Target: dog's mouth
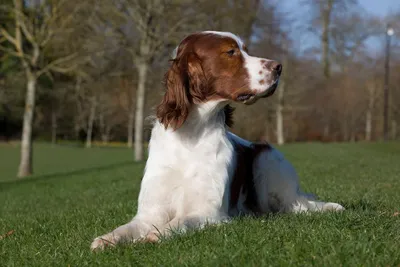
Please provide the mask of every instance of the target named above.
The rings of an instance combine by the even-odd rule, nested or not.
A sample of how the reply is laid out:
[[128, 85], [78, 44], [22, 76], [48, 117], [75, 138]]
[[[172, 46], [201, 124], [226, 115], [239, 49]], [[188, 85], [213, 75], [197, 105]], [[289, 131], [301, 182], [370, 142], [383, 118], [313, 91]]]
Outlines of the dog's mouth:
[[258, 99], [262, 98], [266, 98], [272, 95], [276, 91], [279, 81], [280, 80], [276, 80], [270, 87], [261, 93], [257, 94], [251, 94], [245, 93], [247, 94], [241, 94], [237, 97], [237, 101], [239, 101], [247, 105], [249, 105], [255, 103]]
[[241, 94], [237, 97], [237, 101], [244, 102], [254, 97], [256, 95], [254, 94]]

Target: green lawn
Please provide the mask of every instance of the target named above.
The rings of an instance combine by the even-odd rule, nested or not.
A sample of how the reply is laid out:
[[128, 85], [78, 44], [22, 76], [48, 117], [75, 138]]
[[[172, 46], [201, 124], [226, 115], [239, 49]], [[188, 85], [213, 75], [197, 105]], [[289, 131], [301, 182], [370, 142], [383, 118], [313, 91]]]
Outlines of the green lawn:
[[276, 215], [263, 218], [240, 218], [230, 224], [214, 227], [180, 236], [160, 244], [145, 244], [129, 245], [99, 253], [91, 253], [89, 247], [93, 238], [107, 232], [131, 219], [135, 212], [141, 177], [144, 165], [131, 163], [132, 151], [122, 148], [98, 148], [88, 149], [64, 146], [53, 147], [43, 144], [35, 144], [35, 176], [20, 181], [14, 178], [17, 169], [19, 148], [8, 145], [0, 144], [0, 236], [14, 229], [12, 234], [0, 240], [0, 266], [178, 266], [285, 266], [289, 265], [310, 266], [400, 266], [400, 216], [394, 216], [400, 209], [400, 143], [385, 144], [294, 144], [279, 148], [299, 171], [303, 188], [318, 195], [324, 200], [342, 203], [347, 209], [344, 213], [335, 213], [304, 215]]

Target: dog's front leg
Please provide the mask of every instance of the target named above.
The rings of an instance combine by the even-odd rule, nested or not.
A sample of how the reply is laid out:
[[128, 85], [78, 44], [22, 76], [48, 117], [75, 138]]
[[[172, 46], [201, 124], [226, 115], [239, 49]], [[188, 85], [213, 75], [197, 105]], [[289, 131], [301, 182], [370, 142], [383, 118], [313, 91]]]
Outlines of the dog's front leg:
[[135, 242], [140, 240], [146, 236], [151, 229], [150, 225], [138, 219], [134, 219], [130, 222], [117, 228], [111, 232], [101, 236], [95, 238], [91, 245], [91, 249], [92, 251], [105, 249], [103, 248], [110, 246], [112, 247], [120, 243], [129, 242]]

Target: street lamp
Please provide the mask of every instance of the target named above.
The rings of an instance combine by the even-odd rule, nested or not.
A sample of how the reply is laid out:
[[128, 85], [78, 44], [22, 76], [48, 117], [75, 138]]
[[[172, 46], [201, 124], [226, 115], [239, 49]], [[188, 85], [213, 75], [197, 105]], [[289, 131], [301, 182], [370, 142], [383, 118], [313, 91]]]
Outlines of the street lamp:
[[384, 140], [387, 141], [388, 139], [388, 121], [389, 99], [389, 77], [390, 67], [389, 63], [390, 55], [390, 49], [391, 37], [394, 33], [394, 31], [392, 27], [388, 24], [386, 28], [386, 41], [385, 66], [384, 87], [384, 115], [383, 113], [384, 119], [384, 130], [383, 128]]

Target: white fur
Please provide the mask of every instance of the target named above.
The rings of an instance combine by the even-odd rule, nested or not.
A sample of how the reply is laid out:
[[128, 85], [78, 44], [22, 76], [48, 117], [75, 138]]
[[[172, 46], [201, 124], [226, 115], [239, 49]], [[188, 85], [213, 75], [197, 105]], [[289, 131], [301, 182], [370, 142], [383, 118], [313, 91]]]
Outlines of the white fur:
[[[244, 56], [245, 60], [245, 66], [247, 69], [250, 76], [250, 89], [255, 91], [258, 94], [262, 94], [270, 88], [274, 84], [279, 80], [271, 80], [271, 76], [272, 74], [270, 70], [263, 68], [262, 60], [267, 62], [272, 60], [255, 57], [250, 56], [244, 51], [242, 51], [242, 55]], [[263, 79], [264, 83], [260, 83]], [[272, 82], [266, 82], [271, 81]]]
[[222, 36], [231, 38], [237, 42], [240, 49], [241, 48], [242, 50], [244, 43], [243, 45], [243, 41], [236, 35], [230, 32], [213, 31], [203, 31], [203, 33], [207, 34], [209, 33]]
[[[92, 250], [102, 249], [106, 246], [113, 246], [122, 242], [133, 242], [142, 240], [157, 241], [159, 235], [167, 236], [171, 234], [171, 230], [184, 231], [190, 228], [201, 228], [208, 224], [215, 224], [229, 220], [233, 216], [240, 214], [250, 214], [244, 204], [245, 194], [241, 192], [237, 206], [229, 208], [230, 188], [237, 160], [232, 142], [237, 143], [250, 147], [251, 143], [227, 131], [225, 124], [225, 117], [223, 109], [227, 102], [222, 100], [208, 102], [193, 106], [185, 123], [177, 130], [166, 129], [157, 121], [154, 125], [151, 136], [149, 154], [140, 190], [137, 215], [130, 222], [117, 228], [113, 231], [95, 239], [91, 245]], [[340, 204], [313, 201], [299, 190], [298, 177], [293, 167], [277, 150], [271, 149], [260, 153], [254, 162], [253, 171], [255, 178], [257, 197], [262, 212], [267, 213], [271, 211], [271, 206], [275, 211], [288, 212], [335, 210], [344, 210]], [[249, 70], [254, 71], [258, 68], [248, 62]]]

